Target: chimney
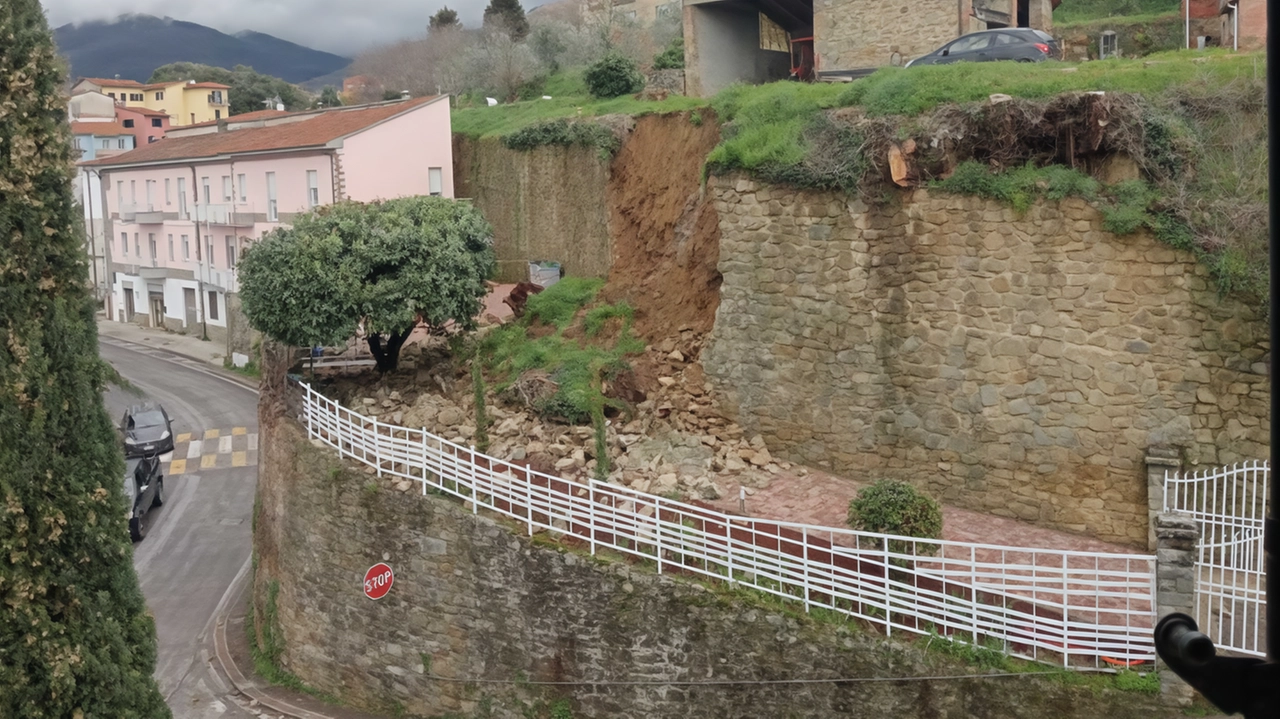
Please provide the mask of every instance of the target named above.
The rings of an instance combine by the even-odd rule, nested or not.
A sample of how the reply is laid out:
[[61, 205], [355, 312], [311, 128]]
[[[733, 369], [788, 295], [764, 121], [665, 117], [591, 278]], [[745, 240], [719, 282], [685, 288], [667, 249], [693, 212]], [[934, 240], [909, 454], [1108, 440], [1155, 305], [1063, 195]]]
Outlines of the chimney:
[[403, 90], [401, 93], [401, 100], [409, 100], [411, 97], [411, 93], [407, 90]]
[[228, 122], [226, 118], [219, 118], [216, 123], [217, 132], [219, 133], [228, 132]]

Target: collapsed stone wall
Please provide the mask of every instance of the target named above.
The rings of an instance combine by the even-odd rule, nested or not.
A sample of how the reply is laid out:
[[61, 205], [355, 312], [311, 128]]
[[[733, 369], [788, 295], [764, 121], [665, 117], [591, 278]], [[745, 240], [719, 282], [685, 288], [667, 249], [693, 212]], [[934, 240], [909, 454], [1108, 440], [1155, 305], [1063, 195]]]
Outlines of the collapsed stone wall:
[[[1030, 676], [770, 685], [761, 680], [911, 677], [979, 674], [980, 669], [847, 625], [818, 622], [640, 566], [603, 561], [525, 536], [522, 527], [483, 516], [449, 497], [393, 490], [390, 483], [339, 462], [329, 449], [313, 447], [296, 421], [281, 417], [285, 404], [277, 381], [263, 393], [263, 454], [255, 532], [254, 596], [258, 631], [271, 633], [283, 668], [351, 705], [409, 716], [459, 715], [504, 718], [544, 716], [552, 702], [566, 702], [573, 716], [606, 719], [614, 717], [904, 717], [1173, 717], [1158, 707], [1159, 697], [1064, 683]], [[371, 602], [360, 591], [365, 570], [380, 560], [392, 565], [396, 579], [387, 597]], [[594, 682], [548, 688], [528, 682]], [[742, 684], [697, 685], [708, 680], [741, 680]], [[609, 684], [641, 680], [655, 684]]]
[[712, 179], [721, 231], [721, 303], [702, 363], [724, 406], [749, 433], [760, 432], [777, 455], [863, 478], [889, 477], [910, 481], [955, 505], [1146, 547], [1148, 533], [1147, 486], [1141, 462], [1149, 445], [1178, 446], [1189, 464], [1213, 464], [1268, 457], [1268, 331], [1255, 309], [1217, 294], [1203, 265], [1141, 233], [1120, 238], [1104, 230], [1099, 212], [1078, 199], [1036, 204], [1024, 216], [991, 201], [918, 191], [881, 208], [842, 195], [768, 187], [738, 176]]

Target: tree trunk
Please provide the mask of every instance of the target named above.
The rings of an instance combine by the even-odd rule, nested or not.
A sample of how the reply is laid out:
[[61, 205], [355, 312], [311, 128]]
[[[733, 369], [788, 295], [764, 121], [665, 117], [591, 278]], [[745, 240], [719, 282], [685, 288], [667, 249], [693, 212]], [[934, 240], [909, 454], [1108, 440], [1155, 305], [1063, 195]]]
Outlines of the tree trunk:
[[397, 370], [399, 353], [404, 343], [412, 332], [412, 328], [401, 332], [393, 333], [388, 339], [384, 348], [381, 333], [373, 333], [368, 336], [367, 341], [371, 352], [374, 357], [378, 371], [383, 374]]

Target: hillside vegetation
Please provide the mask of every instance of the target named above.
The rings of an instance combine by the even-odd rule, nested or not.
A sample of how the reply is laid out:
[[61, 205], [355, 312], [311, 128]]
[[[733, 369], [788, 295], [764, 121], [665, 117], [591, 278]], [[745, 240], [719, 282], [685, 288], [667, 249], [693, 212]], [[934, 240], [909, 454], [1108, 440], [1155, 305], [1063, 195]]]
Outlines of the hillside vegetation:
[[1063, 0], [1060, 6], [1053, 11], [1053, 18], [1055, 27], [1067, 24], [1074, 24], [1109, 18], [1126, 21], [1133, 21], [1152, 18], [1179, 12], [1181, 7], [1180, 0]]

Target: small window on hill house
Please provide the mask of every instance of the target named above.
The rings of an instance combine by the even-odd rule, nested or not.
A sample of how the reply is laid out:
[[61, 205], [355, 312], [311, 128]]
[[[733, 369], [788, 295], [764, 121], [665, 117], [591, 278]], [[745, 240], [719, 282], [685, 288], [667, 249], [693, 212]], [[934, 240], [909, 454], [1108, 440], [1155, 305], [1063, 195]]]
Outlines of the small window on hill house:
[[152, 118], [151, 122], [151, 126], [159, 128], [163, 126], [161, 118]]
[[130, 101], [140, 102], [144, 99], [142, 93], [130, 93]]
[[308, 197], [309, 208], [316, 208], [319, 204], [318, 172], [314, 170], [307, 170]]
[[218, 304], [218, 294], [214, 291], [208, 291], [209, 300], [208, 304], [209, 312], [209, 318], [215, 321], [219, 319]]
[[221, 118], [221, 111], [219, 110], [215, 110], [215, 120], [220, 120]]
[[111, 99], [115, 100], [116, 98], [116, 96], [114, 92], [110, 92], [112, 93], [108, 93], [108, 95]]
[[126, 149], [126, 138], [120, 137], [122, 138], [118, 138], [117, 143], [118, 146], [117, 149]]
[[442, 196], [442, 168], [434, 168], [429, 168], [429, 194], [432, 196]]
[[123, 122], [123, 127], [128, 128], [134, 128], [134, 119], [124, 119]]
[[162, 101], [164, 98], [164, 93], [161, 91], [155, 93], [154, 97], [156, 101]]

